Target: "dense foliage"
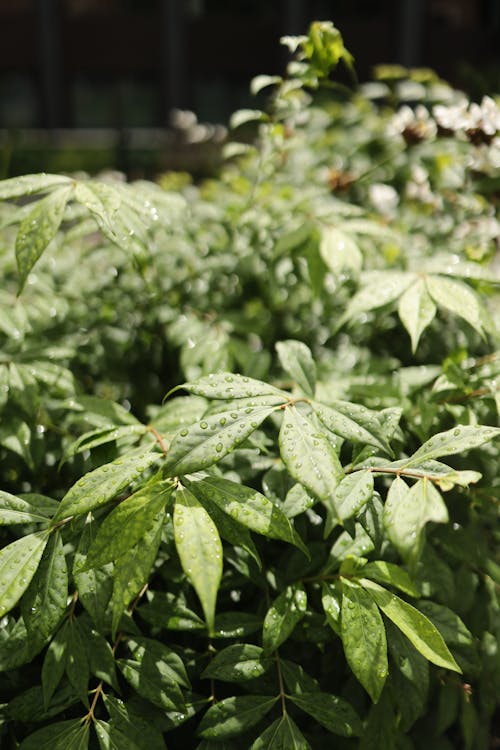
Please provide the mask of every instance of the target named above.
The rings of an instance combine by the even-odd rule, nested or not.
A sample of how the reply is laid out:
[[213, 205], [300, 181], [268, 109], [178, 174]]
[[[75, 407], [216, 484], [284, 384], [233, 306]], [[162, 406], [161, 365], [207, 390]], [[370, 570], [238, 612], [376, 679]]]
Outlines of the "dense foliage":
[[336, 64], [353, 65], [336, 28], [314, 23], [306, 37], [284, 39], [294, 56], [286, 78], [260, 76], [251, 83], [255, 95], [269, 97], [262, 109], [234, 113], [233, 130], [257, 128], [255, 144], [231, 142], [221, 176], [197, 186], [174, 174], [154, 183], [127, 184], [112, 174], [100, 177], [36, 175], [0, 182], [0, 259], [4, 280], [0, 298], [0, 376], [2, 488], [0, 495], [0, 735], [2, 748], [63, 750], [89, 747], [107, 750], [319, 748], [485, 750], [491, 746], [500, 675], [498, 408], [500, 282], [496, 209], [500, 184], [500, 112], [493, 98], [473, 104], [427, 71], [380, 68], [376, 82], [350, 92], [330, 80]]

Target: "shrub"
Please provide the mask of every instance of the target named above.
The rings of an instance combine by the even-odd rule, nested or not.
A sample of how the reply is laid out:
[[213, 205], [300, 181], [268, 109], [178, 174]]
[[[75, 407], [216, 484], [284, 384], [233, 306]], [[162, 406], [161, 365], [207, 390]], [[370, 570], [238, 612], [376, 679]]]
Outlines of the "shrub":
[[315, 23], [306, 36], [283, 40], [295, 56], [286, 77], [260, 76], [252, 82], [253, 93], [272, 92], [263, 110], [235, 112], [232, 128], [257, 127], [255, 145], [231, 142], [222, 174], [198, 186], [174, 179], [153, 183], [39, 174], [0, 182], [1, 261], [5, 282], [1, 293], [0, 438], [4, 488], [0, 493], [0, 673], [2, 747], [30, 750], [80, 748], [155, 750], [166, 747], [219, 748], [319, 748], [329, 745], [364, 750], [489, 748], [500, 679], [499, 633], [498, 478], [498, 253], [499, 110], [492, 98], [473, 105], [429, 72], [379, 68], [377, 82], [350, 92], [329, 77], [339, 62], [353, 66], [338, 31], [330, 23]]

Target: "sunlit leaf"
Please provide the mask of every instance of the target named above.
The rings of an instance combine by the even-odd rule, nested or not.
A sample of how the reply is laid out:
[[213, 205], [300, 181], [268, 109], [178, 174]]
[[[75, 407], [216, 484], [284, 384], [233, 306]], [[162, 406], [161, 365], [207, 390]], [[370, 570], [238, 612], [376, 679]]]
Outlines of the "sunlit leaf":
[[196, 591], [202, 605], [209, 631], [213, 632], [216, 600], [222, 572], [222, 546], [217, 529], [209, 515], [193, 494], [188, 489], [184, 488], [176, 491], [173, 521], [176, 546], [183, 569]]

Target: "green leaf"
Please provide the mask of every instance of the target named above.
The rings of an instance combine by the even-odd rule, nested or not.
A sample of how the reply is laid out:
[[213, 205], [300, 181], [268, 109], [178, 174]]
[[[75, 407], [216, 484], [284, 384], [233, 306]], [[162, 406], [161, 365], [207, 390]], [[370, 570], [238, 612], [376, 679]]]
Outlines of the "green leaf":
[[123, 555], [115, 561], [113, 587], [111, 602], [112, 610], [112, 632], [114, 637], [117, 631], [124, 610], [147, 582], [158, 553], [164, 520], [164, 513], [160, 511], [149, 528], [145, 530], [143, 538]]
[[[127, 737], [129, 741], [132, 740], [140, 750], [165, 750], [165, 744], [160, 731], [149, 721], [145, 717], [141, 716], [128, 705], [113, 696], [105, 695], [104, 702], [110, 716], [110, 724], [115, 727]], [[124, 750], [125, 745], [119, 750]]]
[[363, 313], [389, 304], [399, 297], [415, 280], [415, 275], [407, 272], [391, 271], [371, 271], [362, 273], [361, 278], [363, 286], [350, 300], [346, 310], [338, 325], [357, 317]]
[[273, 86], [282, 82], [281, 76], [273, 75], [269, 75], [261, 74], [253, 78], [250, 85], [250, 89], [252, 96], [256, 96], [263, 89], [269, 86]]
[[211, 706], [205, 714], [199, 725], [197, 734], [203, 738], [220, 741], [240, 734], [255, 725], [272, 709], [278, 698], [265, 695], [251, 695], [226, 698]]
[[373, 474], [367, 470], [361, 470], [344, 477], [338, 485], [335, 491], [334, 503], [339, 519], [343, 522], [357, 515], [362, 508], [370, 499], [373, 493]]
[[75, 694], [73, 688], [67, 683], [56, 692], [51, 702], [50, 706], [46, 709], [44, 705], [42, 686], [36, 685], [17, 695], [9, 702], [5, 713], [8, 718], [17, 722], [32, 723], [44, 721], [58, 714], [79, 702], [78, 698]]
[[320, 245], [320, 255], [327, 266], [336, 276], [346, 270], [351, 270], [357, 273], [362, 268], [363, 260], [362, 254], [357, 244], [351, 236], [345, 232], [333, 226], [327, 226], [322, 229]]
[[166, 470], [170, 476], [176, 476], [201, 470], [215, 464], [236, 448], [274, 411], [276, 406], [254, 408], [248, 407], [243, 414], [239, 411], [229, 411], [208, 416], [195, 425], [181, 429], [174, 437], [171, 443], [165, 465]]
[[434, 318], [436, 313], [436, 307], [428, 293], [425, 283], [421, 278], [407, 289], [401, 297], [399, 302], [398, 311], [399, 316], [403, 324], [411, 337], [412, 348], [412, 352], [415, 353], [421, 335]]
[[159, 628], [184, 631], [197, 631], [206, 629], [203, 621], [197, 614], [187, 607], [184, 596], [175, 597], [173, 594], [161, 591], [148, 591], [148, 603], [140, 606], [137, 610], [138, 614], [147, 622]]
[[39, 566], [21, 602], [21, 610], [30, 640], [34, 643], [44, 643], [56, 628], [65, 612], [67, 604], [68, 588], [68, 571], [60, 532], [52, 534], [43, 553]]
[[[248, 529], [236, 521], [223, 511], [215, 503], [208, 499], [206, 493], [196, 491], [196, 486], [193, 493], [204, 507], [214, 522], [222, 539], [228, 542], [232, 545], [243, 549], [253, 558], [260, 570], [262, 566], [259, 554]], [[184, 483], [189, 489], [193, 489], [184, 477]]]
[[131, 426], [137, 426], [141, 424], [129, 411], [119, 404], [108, 399], [94, 396], [80, 395], [72, 395], [72, 397], [61, 404], [67, 409], [81, 414], [82, 422], [98, 427], [107, 428], [130, 425]]
[[314, 396], [316, 381], [316, 367], [312, 357], [310, 349], [302, 342], [294, 340], [279, 341], [276, 345], [276, 349], [280, 363], [284, 371], [288, 373], [306, 395]]
[[65, 670], [67, 651], [67, 641], [69, 626], [68, 620], [66, 620], [51, 642], [46, 652], [42, 667], [41, 679], [43, 695], [43, 700], [45, 711], [50, 706], [53, 696], [61, 680]]
[[436, 434], [427, 441], [407, 460], [403, 464], [403, 469], [417, 464], [421, 464], [425, 461], [447, 455], [452, 455], [476, 448], [500, 436], [500, 428], [487, 426], [469, 425], [471, 426], [459, 425], [454, 428], [447, 431]]
[[103, 521], [89, 550], [83, 570], [93, 567], [99, 567], [117, 559], [128, 552], [132, 547], [142, 539], [145, 533], [152, 525], [157, 515], [162, 511], [170, 497], [173, 485], [169, 482], [153, 482], [145, 486], [118, 505]]
[[346, 701], [332, 694], [314, 691], [315, 692], [289, 696], [291, 701], [303, 711], [310, 715], [320, 724], [334, 734], [346, 737], [360, 736], [362, 732], [362, 723], [354, 708]]
[[112, 686], [115, 691], [119, 693], [120, 689], [116, 675], [115, 660], [114, 654], [110, 645], [106, 639], [97, 631], [92, 626], [85, 629], [85, 636], [89, 644], [89, 662], [90, 672], [98, 678]]
[[326, 617], [328, 623], [333, 630], [337, 635], [341, 636], [341, 592], [338, 591], [337, 586], [324, 582], [322, 584], [322, 604]]
[[141, 451], [128, 454], [98, 468], [84, 476], [74, 484], [62, 499], [58, 510], [53, 519], [53, 525], [64, 518], [85, 513], [106, 503], [115, 498], [117, 494], [126, 488], [153, 464], [161, 458], [160, 454], [147, 451]]
[[341, 635], [347, 661], [356, 677], [367, 691], [374, 702], [378, 701], [388, 674], [387, 647], [385, 628], [382, 618], [374, 601], [370, 594], [358, 585], [342, 579]]
[[50, 189], [70, 184], [72, 182], [72, 178], [60, 175], [40, 173], [22, 176], [0, 181], [0, 200], [13, 199], [23, 196], [27, 196]]
[[325, 502], [331, 499], [337, 485], [343, 474], [343, 470], [338, 457], [325, 434], [318, 428], [293, 405], [284, 410], [283, 420], [279, 436], [280, 454], [291, 476], [317, 497]]
[[108, 443], [117, 441], [124, 438], [143, 435], [147, 430], [146, 426], [142, 425], [125, 425], [118, 427], [101, 427], [86, 433], [81, 436], [68, 447], [61, 462], [61, 465], [67, 461], [70, 457]]
[[140, 750], [139, 746], [126, 734], [119, 729], [104, 721], [99, 719], [94, 719], [94, 726], [99, 744], [100, 750], [122, 750], [126, 747], [129, 750]]
[[266, 114], [260, 110], [246, 109], [241, 109], [236, 111], [231, 115], [229, 125], [232, 130], [233, 130], [249, 122], [262, 121], [269, 118]]
[[265, 657], [263, 649], [258, 646], [251, 644], [235, 644], [224, 649], [217, 654], [211, 661], [204, 671], [202, 677], [206, 679], [211, 678], [231, 682], [236, 682], [254, 679], [264, 674], [270, 667], [273, 663], [273, 660]]
[[447, 309], [465, 320], [482, 335], [484, 335], [484, 325], [486, 318], [479, 296], [468, 286], [465, 283], [442, 276], [435, 276], [427, 275], [426, 280], [427, 289], [430, 295], [436, 304]]
[[216, 600], [222, 573], [222, 545], [216, 526], [204, 508], [189, 490], [183, 488], [176, 492], [173, 520], [175, 541], [176, 546], [183, 569], [199, 597], [205, 616], [209, 632], [213, 632]]
[[363, 578], [369, 578], [383, 584], [390, 585], [413, 597], [419, 597], [419, 591], [404, 569], [397, 565], [382, 560], [378, 560], [367, 563], [363, 568], [362, 572]]
[[169, 676], [182, 687], [189, 689], [191, 687], [184, 664], [180, 656], [165, 645], [156, 640], [139, 636], [132, 636], [127, 639], [127, 644], [133, 653], [134, 659], [142, 662], [148, 660], [161, 668], [162, 673], [165, 677]]
[[290, 693], [296, 694], [311, 693], [320, 690], [318, 682], [312, 677], [306, 673], [300, 665], [284, 659], [280, 658], [281, 668], [283, 679], [287, 689]]
[[387, 628], [389, 650], [394, 668], [391, 663], [391, 682], [394, 687], [393, 693], [402, 715], [402, 730], [408, 732], [415, 720], [424, 714], [429, 696], [429, 663], [393, 624], [389, 622]]
[[276, 404], [285, 403], [289, 398], [289, 394], [266, 383], [249, 377], [227, 372], [221, 372], [202, 377], [192, 382], [188, 382], [174, 388], [167, 395], [181, 389], [193, 394], [210, 399], [228, 400], [242, 398], [249, 398], [261, 396], [268, 396], [276, 398]]
[[384, 508], [384, 522], [389, 539], [400, 553], [404, 560], [414, 563], [420, 555], [423, 543], [423, 535], [425, 526], [428, 522], [443, 523], [448, 522], [448, 512], [445, 504], [439, 492], [429, 480], [425, 479], [418, 480], [410, 489], [401, 478], [397, 477], [391, 485]]
[[303, 551], [307, 555], [307, 549], [287, 518], [280, 508], [269, 500], [265, 496], [253, 489], [229, 480], [213, 476], [207, 476], [202, 479], [192, 480], [183, 479], [186, 486], [196, 497], [210, 500], [229, 516], [246, 528], [270, 538], [277, 539], [293, 544]]
[[286, 714], [281, 718], [276, 720], [259, 736], [251, 746], [250, 750], [310, 750], [310, 746], [290, 716]]
[[58, 503], [42, 496], [34, 495], [30, 497], [25, 495], [21, 498], [10, 494], [4, 491], [0, 491], [0, 525], [10, 525], [30, 523], [42, 523], [47, 524], [49, 519], [58, 507]]
[[127, 245], [127, 238], [120, 237], [117, 233], [118, 222], [116, 221], [118, 209], [121, 207], [122, 199], [119, 192], [108, 185], [94, 181], [90, 181], [83, 182], [77, 182], [75, 190], [75, 200], [87, 208], [92, 214], [101, 230], [110, 240], [118, 245], [124, 244]]
[[307, 610], [307, 597], [305, 589], [302, 584], [294, 584], [289, 586], [273, 601], [266, 614], [263, 625], [263, 645], [266, 652], [270, 653], [276, 650], [290, 635], [299, 621], [303, 618]]
[[84, 705], [88, 706], [88, 684], [90, 677], [90, 673], [88, 647], [88, 641], [78, 619], [69, 620], [66, 635], [66, 647], [65, 670], [69, 681], [80, 698]]
[[20, 750], [87, 750], [89, 739], [89, 725], [81, 719], [73, 719], [55, 723], [44, 727], [28, 737], [21, 743]]
[[110, 565], [102, 570], [84, 570], [88, 552], [95, 535], [96, 522], [92, 521], [89, 514], [83, 529], [74, 558], [73, 569], [73, 576], [78, 592], [80, 602], [91, 617], [99, 632], [105, 632], [107, 606], [112, 594], [113, 584]]
[[16, 240], [16, 255], [19, 277], [19, 292], [22, 291], [29, 273], [47, 246], [57, 233], [63, 217], [67, 202], [73, 191], [73, 185], [57, 189], [36, 203], [33, 208], [20, 224]]
[[157, 662], [146, 654], [145, 658], [141, 661], [133, 659], [118, 659], [117, 664], [124, 677], [137, 693], [155, 705], [165, 710], [176, 710], [181, 711], [185, 708], [183, 695], [178, 684], [173, 678], [170, 670], [165, 670], [162, 662]]
[[20, 538], [0, 550], [0, 618], [15, 606], [28, 587], [37, 569], [44, 550], [48, 542], [49, 536], [46, 531], [41, 531]]
[[355, 443], [367, 444], [380, 448], [390, 454], [392, 453], [386, 436], [386, 431], [378, 413], [361, 405], [342, 401], [332, 401], [329, 406], [315, 402], [311, 405], [320, 420], [330, 431]]
[[251, 613], [233, 611], [227, 612], [223, 612], [216, 615], [213, 634], [214, 638], [242, 638], [260, 630], [262, 625], [262, 617]]
[[368, 716], [365, 729], [359, 745], [359, 750], [406, 750], [406, 748], [396, 743], [401, 736], [398, 731], [396, 715], [389, 691], [385, 690], [378, 703], [371, 706]]
[[372, 581], [361, 578], [360, 582], [387, 617], [402, 631], [420, 653], [428, 660], [437, 665], [457, 672], [461, 672], [440, 633], [430, 620], [417, 609]]

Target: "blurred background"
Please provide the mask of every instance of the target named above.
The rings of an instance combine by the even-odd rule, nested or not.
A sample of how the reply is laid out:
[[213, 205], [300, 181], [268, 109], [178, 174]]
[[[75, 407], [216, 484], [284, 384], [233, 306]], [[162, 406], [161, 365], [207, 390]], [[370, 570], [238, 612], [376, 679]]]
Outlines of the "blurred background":
[[[408, 67], [425, 66], [477, 98], [487, 92], [500, 91], [500, 0], [0, 0], [0, 178], [35, 171], [94, 171], [113, 166], [133, 176], [147, 176], [171, 169], [189, 170], [201, 176], [213, 172], [225, 134], [224, 125], [233, 109], [255, 105], [249, 94], [249, 80], [258, 73], [283, 73], [287, 57], [278, 40], [284, 34], [302, 34], [312, 19], [331, 19], [340, 29], [349, 50], [354, 54], [359, 80], [369, 80], [373, 66], [380, 63], [399, 63]], [[189, 114], [171, 114], [176, 109], [195, 111], [198, 121]]]

